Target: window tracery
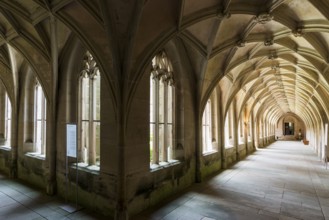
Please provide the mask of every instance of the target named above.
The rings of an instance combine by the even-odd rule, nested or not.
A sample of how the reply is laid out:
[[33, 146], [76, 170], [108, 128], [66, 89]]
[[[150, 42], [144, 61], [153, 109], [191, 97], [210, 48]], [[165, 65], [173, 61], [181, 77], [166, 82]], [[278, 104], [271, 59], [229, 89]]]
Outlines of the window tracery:
[[99, 166], [100, 164], [100, 111], [101, 104], [100, 97], [100, 82], [101, 78], [99, 69], [96, 62], [93, 57], [89, 51], [87, 51], [84, 58], [83, 63], [83, 68], [81, 72], [80, 79], [80, 87], [79, 94], [80, 98], [79, 105], [79, 124], [78, 124], [80, 133], [79, 142], [79, 161], [90, 166], [94, 165]]
[[152, 68], [150, 76], [150, 160], [151, 164], [159, 164], [162, 162], [167, 162], [173, 159], [174, 122], [174, 77], [171, 64], [165, 52], [161, 51], [152, 59]]

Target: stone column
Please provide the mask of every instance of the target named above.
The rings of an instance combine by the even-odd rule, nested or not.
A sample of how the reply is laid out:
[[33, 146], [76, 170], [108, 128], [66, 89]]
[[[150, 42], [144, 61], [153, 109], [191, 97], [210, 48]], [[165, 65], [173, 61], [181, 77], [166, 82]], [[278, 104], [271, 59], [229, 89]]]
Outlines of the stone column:
[[11, 143], [10, 141], [11, 147], [11, 158], [10, 173], [10, 177], [13, 178], [17, 178], [17, 167], [18, 149], [17, 150], [18, 142], [18, 102], [17, 100], [15, 104], [16, 105], [12, 104], [12, 116], [11, 134]]
[[262, 146], [265, 147], [266, 145], [266, 121], [262, 119], [262, 128], [261, 126], [262, 131], [262, 135], [263, 137], [262, 142]]
[[57, 98], [58, 76], [58, 53], [57, 30], [57, 24], [55, 16], [50, 16], [50, 29], [51, 51], [52, 73], [52, 87], [51, 94], [49, 97], [50, 100], [48, 101], [47, 112], [49, 114], [47, 118], [47, 140], [46, 147], [47, 145], [46, 155], [49, 165], [49, 173], [46, 179], [47, 183], [46, 190], [47, 194], [52, 195], [56, 193], [56, 187], [57, 189], [56, 182], [56, 108]]
[[248, 142], [248, 136], [249, 126], [248, 126], [250, 122], [248, 120], [246, 117], [246, 112], [247, 110], [245, 106], [243, 114], [244, 115], [243, 119], [244, 133], [244, 139], [246, 151], [246, 157], [249, 153]]
[[256, 134], [257, 136], [257, 132], [256, 130], [258, 126], [255, 123], [255, 117], [254, 119], [253, 109], [250, 114], [251, 114], [251, 121], [252, 125], [251, 123], [252, 135], [251, 133], [252, 138], [253, 150], [255, 150], [256, 146], [257, 143], [258, 145]]
[[168, 107], [168, 82], [164, 82], [164, 116], [164, 132], [163, 134], [164, 138], [163, 149], [161, 149], [162, 151], [162, 161], [167, 161], [168, 157], [168, 148], [167, 150], [168, 145], [168, 141], [167, 137], [168, 133], [168, 111], [167, 113]]
[[233, 108], [233, 116], [232, 114], [233, 124], [232, 122], [233, 132], [232, 136], [233, 138], [233, 147], [235, 147], [236, 151], [236, 159], [237, 161], [240, 160], [239, 148], [238, 133], [238, 127], [237, 112], [236, 101], [234, 98], [232, 102]]
[[5, 112], [6, 108], [5, 103], [5, 97], [6, 91], [3, 85], [1, 83], [0, 90], [0, 138], [4, 138], [5, 130]]
[[223, 115], [223, 111], [221, 103], [222, 103], [222, 99], [221, 92], [219, 88], [216, 89], [217, 93], [217, 127], [218, 145], [218, 150], [220, 151], [221, 161], [221, 168], [224, 169], [228, 166], [226, 166], [225, 143], [225, 132], [224, 134], [225, 129], [225, 125]]
[[[93, 101], [94, 97], [94, 78], [89, 76], [89, 81], [88, 79], [89, 87], [89, 124], [89, 135], [90, 133], [92, 137], [96, 137], [96, 135], [95, 126], [93, 122], [94, 118], [94, 105]], [[96, 162], [96, 138], [89, 138], [88, 141], [89, 141], [88, 146], [88, 161], [87, 161], [89, 165], [94, 165]]]

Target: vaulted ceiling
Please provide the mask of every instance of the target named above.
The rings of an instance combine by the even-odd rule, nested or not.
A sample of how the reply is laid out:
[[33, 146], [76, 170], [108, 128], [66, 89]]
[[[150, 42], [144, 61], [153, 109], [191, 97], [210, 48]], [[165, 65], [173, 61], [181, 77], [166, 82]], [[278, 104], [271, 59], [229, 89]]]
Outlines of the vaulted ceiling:
[[[232, 100], [236, 100], [241, 107], [247, 105], [249, 110], [256, 109], [257, 114], [265, 114], [275, 121], [287, 113], [292, 113], [301, 117], [304, 121], [309, 122], [317, 116], [327, 120], [329, 99], [328, 87], [329, 74], [328, 70], [329, 56], [328, 52], [329, 46], [329, 2], [322, 0], [231, 0], [207, 0], [203, 1], [191, 0], [186, 0], [179, 3], [170, 3], [178, 5], [166, 8], [171, 11], [166, 13], [174, 16], [176, 24], [176, 30], [179, 38], [183, 43], [193, 67], [195, 76], [199, 83], [199, 91], [201, 95], [201, 103], [205, 103], [213, 89], [220, 84], [225, 95], [223, 103], [231, 104]], [[150, 1], [146, 2], [154, 7], [151, 11], [161, 14], [155, 5], [157, 1]], [[163, 33], [168, 33], [169, 28], [164, 28]], [[165, 5], [161, 5], [162, 11], [166, 9]]]
[[[182, 0], [108, 1], [104, 0], [0, 0], [0, 44], [1, 78], [9, 90], [16, 91], [19, 72], [26, 62], [33, 68], [45, 87], [51, 87], [54, 55], [51, 42], [55, 40], [58, 50], [56, 59], [60, 59], [61, 52], [73, 34], [79, 38], [87, 48], [93, 52], [105, 69], [107, 64], [112, 68], [117, 63], [122, 72], [121, 77], [133, 77], [137, 69], [150, 60], [157, 50], [173, 39], [180, 43], [186, 55], [198, 88], [200, 103], [205, 103], [214, 88], [220, 84], [225, 94], [224, 103], [230, 104], [232, 100], [237, 100], [239, 107], [247, 105], [249, 110], [256, 109], [259, 114], [266, 114], [275, 121], [288, 112], [299, 116], [305, 121], [311, 121], [316, 115], [326, 118], [329, 113], [329, 67], [329, 2], [325, 0]], [[56, 37], [52, 36], [51, 25], [53, 18], [59, 19], [56, 25], [57, 32]], [[124, 68], [120, 67], [124, 63], [128, 65]], [[112, 56], [115, 50], [118, 56]], [[114, 73], [113, 79], [117, 80]]]

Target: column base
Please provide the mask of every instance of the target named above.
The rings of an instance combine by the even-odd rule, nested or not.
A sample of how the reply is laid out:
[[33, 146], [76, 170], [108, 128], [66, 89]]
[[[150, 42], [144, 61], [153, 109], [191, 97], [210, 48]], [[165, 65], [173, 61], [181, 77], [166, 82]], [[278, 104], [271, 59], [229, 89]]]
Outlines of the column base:
[[49, 195], [55, 195], [57, 190], [57, 188], [56, 181], [48, 180], [47, 182], [46, 193]]
[[128, 211], [127, 213], [127, 209], [126, 207], [122, 208], [123, 207], [119, 208], [118, 208], [115, 214], [115, 220], [128, 220], [129, 218]]
[[238, 151], [236, 154], [236, 161], [240, 161], [240, 155]]
[[10, 168], [10, 178], [14, 178], [13, 179], [17, 178], [17, 161], [15, 160], [16, 161], [12, 161]]
[[227, 168], [227, 164], [225, 159], [222, 159], [222, 169], [226, 169]]

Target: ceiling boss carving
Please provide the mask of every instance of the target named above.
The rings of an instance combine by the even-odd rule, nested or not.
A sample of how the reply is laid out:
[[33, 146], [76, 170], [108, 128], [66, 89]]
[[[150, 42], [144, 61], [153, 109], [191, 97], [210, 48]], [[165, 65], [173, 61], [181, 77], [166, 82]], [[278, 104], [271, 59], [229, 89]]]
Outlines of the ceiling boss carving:
[[275, 71], [275, 72], [279, 71], [279, 69], [280, 67], [278, 63], [273, 63], [271, 67], [271, 69]]
[[224, 11], [218, 10], [217, 14], [216, 15], [216, 16], [218, 19], [223, 20], [224, 18], [228, 18], [227, 19], [231, 17], [231, 15], [229, 11]]
[[258, 15], [254, 18], [254, 21], [258, 23], [259, 24], [265, 24], [273, 20], [273, 16], [271, 14], [267, 13], [262, 13]]
[[302, 37], [304, 35], [303, 28], [301, 27], [299, 27], [294, 30], [292, 32], [295, 37]]
[[245, 41], [243, 40], [239, 40], [236, 45], [239, 47], [244, 47], [245, 45]]
[[273, 39], [267, 39], [269, 40], [265, 40], [264, 43], [265, 46], [272, 46], [274, 42]]
[[273, 52], [268, 56], [268, 60], [269, 59], [273, 60], [278, 58], [277, 54], [274, 52]]

